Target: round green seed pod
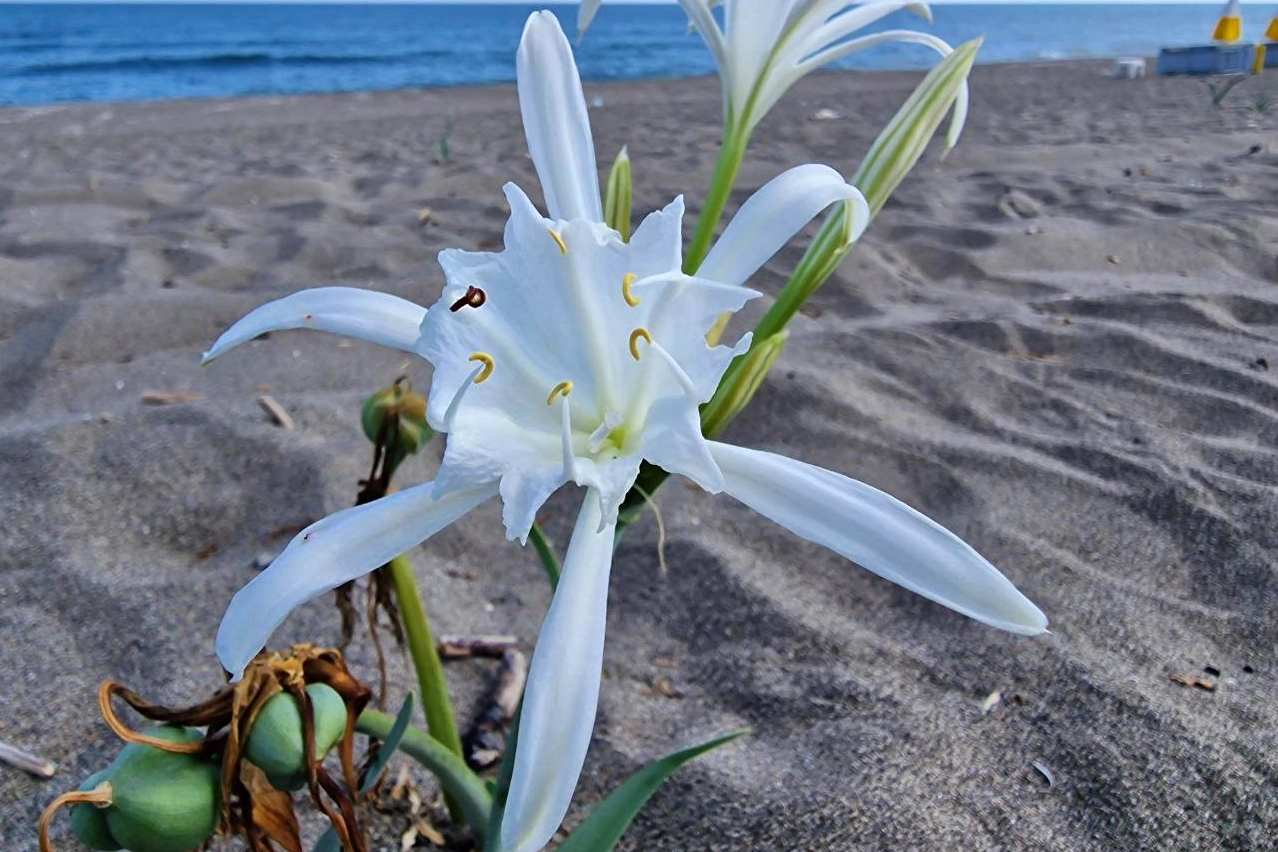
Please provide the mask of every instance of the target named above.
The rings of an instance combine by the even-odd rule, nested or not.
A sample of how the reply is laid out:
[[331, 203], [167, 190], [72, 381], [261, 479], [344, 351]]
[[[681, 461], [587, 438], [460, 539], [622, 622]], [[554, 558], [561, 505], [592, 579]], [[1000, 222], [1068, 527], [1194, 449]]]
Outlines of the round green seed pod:
[[[205, 842], [217, 827], [220, 815], [220, 767], [205, 755], [173, 754], [139, 743], [130, 743], [107, 771], [113, 791], [113, 804], [104, 811], [112, 838], [129, 852], [188, 852]], [[203, 739], [199, 731], [171, 726], [162, 726], [146, 732], [150, 736], [174, 742], [195, 742]]]
[[[73, 832], [82, 844], [90, 849], [102, 852], [111, 852], [123, 848], [111, 833], [106, 817], [106, 810], [90, 803], [79, 803], [71, 806], [69, 816]], [[109, 778], [109, 770], [104, 769], [88, 777], [77, 790], [92, 791]]]
[[405, 386], [397, 384], [373, 394], [364, 403], [361, 412], [361, 424], [366, 437], [375, 443], [378, 439], [387, 417], [394, 416], [398, 424], [397, 450], [401, 458], [418, 452], [422, 446], [433, 438], [434, 433], [427, 423], [426, 414], [426, 401], [423, 396], [413, 393]]
[[[248, 760], [263, 770], [271, 784], [280, 790], [295, 791], [306, 785], [306, 769], [301, 712], [296, 697], [287, 693], [280, 693], [268, 700], [254, 722], [245, 751]], [[347, 711], [344, 701], [334, 689], [324, 684], [311, 684], [305, 688], [312, 704], [315, 732], [315, 757], [320, 759], [341, 739], [346, 729]]]

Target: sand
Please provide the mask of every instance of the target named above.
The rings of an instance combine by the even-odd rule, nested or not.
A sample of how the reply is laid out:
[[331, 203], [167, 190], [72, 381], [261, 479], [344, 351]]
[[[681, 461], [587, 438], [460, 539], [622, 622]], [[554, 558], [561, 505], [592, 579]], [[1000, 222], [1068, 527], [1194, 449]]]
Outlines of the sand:
[[[1278, 118], [1246, 107], [1273, 79], [1249, 80], [1217, 111], [1195, 79], [1110, 81], [1099, 63], [978, 68], [968, 135], [946, 161], [930, 152], [837, 275], [798, 318], [782, 362], [727, 439], [821, 464], [884, 488], [950, 527], [982, 551], [1051, 616], [1052, 636], [1026, 640], [985, 628], [882, 581], [764, 521], [745, 507], [674, 482], [661, 492], [670, 572], [660, 574], [651, 518], [627, 535], [614, 568], [601, 716], [577, 800], [584, 809], [637, 767], [673, 746], [746, 725], [754, 734], [690, 767], [656, 796], [621, 846], [627, 850], [1248, 850], [1278, 848], [1278, 501]], [[114, 677], [159, 700], [194, 701], [220, 682], [211, 639], [228, 598], [299, 524], [350, 504], [370, 458], [356, 418], [361, 398], [394, 377], [405, 357], [325, 335], [278, 333], [201, 370], [197, 358], [221, 330], [252, 307], [305, 286], [352, 283], [432, 302], [442, 286], [438, 250], [496, 246], [506, 216], [500, 185], [512, 179], [536, 194], [512, 86], [440, 91], [0, 110], [0, 738], [58, 763], [50, 782], [0, 766], [0, 849], [35, 850], [35, 821], [46, 803], [107, 762], [118, 746], [95, 713], [95, 684]], [[716, 80], [586, 86], [602, 162], [629, 144], [643, 212], [686, 190], [694, 208], [712, 168], [720, 107]], [[516, 633], [529, 651], [549, 594], [534, 557], [503, 540], [491, 505], [411, 554], [439, 633]], [[788, 165], [825, 161], [847, 172], [919, 76], [823, 74], [803, 82], [762, 126], [733, 204]], [[276, 640], [336, 641], [338, 619], [325, 599], [296, 612]], [[470, 716], [492, 670], [473, 662], [451, 667], [461, 716]], [[579, 498], [565, 491], [547, 508], [546, 525], [562, 542]], [[773, 294], [801, 249], [784, 250], [753, 283]], [[403, 469], [402, 485], [430, 479], [440, 458], [437, 445]], [[292, 414], [296, 430], [272, 426], [255, 401], [265, 390]], [[379, 848], [396, 849], [402, 818], [376, 821]], [[144, 405], [145, 391], [202, 394], [198, 402]], [[351, 648], [352, 664], [371, 678], [373, 653], [364, 639]], [[450, 161], [438, 162], [437, 143], [451, 114]], [[1215, 691], [1178, 685], [1169, 676], [1206, 677]], [[426, 388], [429, 368], [414, 362], [411, 375]], [[62, 821], [59, 848], [74, 848]]]

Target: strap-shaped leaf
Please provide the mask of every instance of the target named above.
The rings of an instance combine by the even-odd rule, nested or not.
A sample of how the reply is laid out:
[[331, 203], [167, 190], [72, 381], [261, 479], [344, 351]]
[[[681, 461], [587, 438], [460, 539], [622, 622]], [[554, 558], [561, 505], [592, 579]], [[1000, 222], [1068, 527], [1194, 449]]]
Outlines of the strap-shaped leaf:
[[391, 757], [402, 741], [410, 723], [414, 705], [413, 694], [409, 693], [397, 715], [389, 734], [382, 742], [379, 753], [374, 761], [368, 768], [360, 790], [362, 794], [371, 790], [386, 767]]
[[[360, 792], [365, 793], [370, 791], [383, 771], [403, 738], [411, 720], [413, 705], [413, 695], [409, 692], [387, 737], [382, 743], [377, 757], [367, 770]], [[329, 828], [320, 838], [314, 847], [313, 852], [341, 852], [340, 840], [333, 829]]]
[[[443, 790], [457, 802], [464, 820], [477, 838], [482, 839], [485, 835], [492, 803], [491, 796], [483, 781], [459, 757], [423, 731], [410, 725], [404, 728], [398, 749], [415, 760], [437, 777]], [[390, 740], [397, 722], [388, 715], [367, 708], [357, 720], [356, 731], [385, 742]]]
[[513, 772], [522, 709], [522, 699], [511, 722], [510, 730], [505, 743], [505, 748], [496, 783], [491, 788], [492, 803], [487, 827], [488, 847], [489, 852], [494, 852], [500, 848], [500, 826], [503, 819]]
[[720, 736], [695, 746], [672, 753], [648, 765], [634, 774], [594, 809], [586, 819], [571, 834], [559, 848], [559, 852], [607, 852], [613, 848], [643, 806], [669, 776], [692, 759], [745, 735], [746, 729]]

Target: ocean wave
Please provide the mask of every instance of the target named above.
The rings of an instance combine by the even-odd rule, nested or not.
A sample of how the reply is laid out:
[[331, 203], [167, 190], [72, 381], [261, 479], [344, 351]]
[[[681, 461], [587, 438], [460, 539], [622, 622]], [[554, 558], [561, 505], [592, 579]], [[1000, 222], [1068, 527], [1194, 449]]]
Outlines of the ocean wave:
[[306, 65], [317, 66], [335, 66], [364, 64], [378, 62], [431, 59], [454, 55], [453, 51], [435, 50], [418, 50], [402, 53], [327, 54], [323, 53], [297, 54], [280, 54], [259, 51], [214, 53], [189, 56], [157, 56], [153, 55], [129, 56], [107, 59], [91, 59], [34, 63], [14, 68], [11, 73], [26, 76], [38, 76], [100, 72], [159, 71], [198, 68], [212, 69]]

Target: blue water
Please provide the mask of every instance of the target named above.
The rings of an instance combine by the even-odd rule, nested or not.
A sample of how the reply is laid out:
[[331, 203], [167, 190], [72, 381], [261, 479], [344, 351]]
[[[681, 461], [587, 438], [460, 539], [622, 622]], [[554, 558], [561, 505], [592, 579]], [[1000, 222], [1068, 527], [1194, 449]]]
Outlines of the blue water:
[[[514, 80], [514, 54], [525, 17], [536, 6], [484, 5], [277, 5], [26, 4], [0, 6], [0, 105], [346, 91], [501, 82]], [[980, 61], [990, 62], [1153, 54], [1160, 46], [1204, 42], [1214, 23], [1220, 5], [940, 5], [933, 26], [906, 12], [891, 16], [880, 28], [923, 28], [955, 44], [981, 34], [988, 37]], [[605, 5], [577, 55], [586, 80], [667, 78], [714, 73], [710, 57], [677, 6]], [[855, 55], [840, 64], [848, 68], [914, 68], [933, 62], [931, 53], [915, 45], [889, 45]], [[1247, 8], [1247, 36], [1256, 38], [1267, 22], [1254, 7]], [[567, 30], [575, 23], [575, 6], [554, 6]]]

